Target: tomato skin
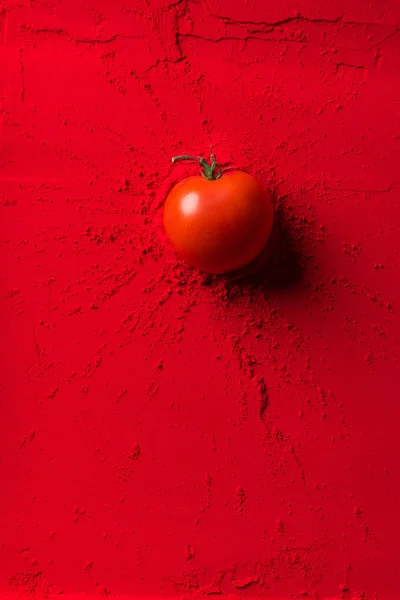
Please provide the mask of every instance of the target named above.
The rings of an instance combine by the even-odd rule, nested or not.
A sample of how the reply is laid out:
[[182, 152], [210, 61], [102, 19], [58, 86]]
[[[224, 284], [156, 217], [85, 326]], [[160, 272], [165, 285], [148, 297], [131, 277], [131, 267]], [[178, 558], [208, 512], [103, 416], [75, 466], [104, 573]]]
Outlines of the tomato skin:
[[193, 176], [179, 182], [170, 192], [165, 202], [163, 219], [166, 233], [177, 254], [193, 267], [208, 273], [226, 273], [240, 268], [250, 263], [260, 254], [267, 242], [271, 232], [273, 223], [273, 208], [270, 195], [265, 191], [259, 181], [247, 173], [240, 171], [233, 171], [222, 175], [219, 179], [207, 180], [200, 176]]

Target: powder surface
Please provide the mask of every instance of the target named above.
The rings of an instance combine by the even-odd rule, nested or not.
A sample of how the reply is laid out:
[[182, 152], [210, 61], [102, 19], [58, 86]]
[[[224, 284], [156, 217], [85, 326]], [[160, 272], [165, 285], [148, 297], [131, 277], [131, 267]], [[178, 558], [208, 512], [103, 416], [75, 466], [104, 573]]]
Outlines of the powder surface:
[[[398, 2], [255, 0], [95, 0], [5, 0], [0, 7], [0, 234], [1, 238], [0, 523], [0, 594], [24, 598], [171, 597], [288, 598], [391, 600], [400, 597], [398, 537], [399, 523], [399, 221], [399, 110], [400, 12]], [[198, 170], [192, 164], [171, 165], [171, 156], [185, 153], [208, 156], [211, 143], [222, 167], [239, 167], [258, 177], [274, 196], [277, 227], [263, 256], [247, 270], [225, 278], [202, 275], [178, 261], [162, 230], [162, 204], [172, 185]]]

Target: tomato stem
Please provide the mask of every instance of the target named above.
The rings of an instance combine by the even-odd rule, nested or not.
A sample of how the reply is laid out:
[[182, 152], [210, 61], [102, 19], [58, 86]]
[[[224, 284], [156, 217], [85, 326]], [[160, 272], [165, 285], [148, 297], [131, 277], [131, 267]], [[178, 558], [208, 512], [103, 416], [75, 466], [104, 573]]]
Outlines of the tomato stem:
[[172, 158], [173, 163], [180, 161], [185, 160], [198, 163], [200, 166], [200, 174], [207, 180], [214, 180], [218, 179], [222, 176], [222, 172], [220, 168], [216, 162], [216, 157], [212, 150], [210, 152], [210, 163], [204, 158], [199, 156], [185, 155], [177, 156]]

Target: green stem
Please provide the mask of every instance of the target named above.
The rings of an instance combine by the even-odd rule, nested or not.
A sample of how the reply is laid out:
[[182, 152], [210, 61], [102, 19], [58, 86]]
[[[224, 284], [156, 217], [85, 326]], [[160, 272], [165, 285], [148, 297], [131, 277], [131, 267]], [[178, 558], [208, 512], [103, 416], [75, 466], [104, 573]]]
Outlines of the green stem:
[[222, 171], [216, 162], [216, 157], [211, 150], [210, 159], [210, 163], [204, 158], [199, 156], [185, 155], [177, 156], [172, 158], [172, 162], [174, 163], [179, 161], [186, 160], [198, 163], [200, 166], [200, 173], [205, 179], [210, 181], [219, 179], [222, 175]]

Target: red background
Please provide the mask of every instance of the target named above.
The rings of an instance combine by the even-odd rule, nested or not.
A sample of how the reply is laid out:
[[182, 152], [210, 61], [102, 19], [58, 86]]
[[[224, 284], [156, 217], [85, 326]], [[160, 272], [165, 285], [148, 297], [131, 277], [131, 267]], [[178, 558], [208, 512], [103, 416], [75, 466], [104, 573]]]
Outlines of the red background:
[[[0, 8], [1, 138], [0, 156], [1, 272], [1, 439], [0, 594], [34, 596], [63, 595], [221, 597], [398, 599], [400, 595], [399, 552], [399, 230], [399, 115], [400, 11], [398, 2], [275, 0], [137, 0], [5, 0]], [[164, 238], [161, 222], [163, 200], [171, 186], [197, 167], [171, 164], [171, 156], [182, 153], [207, 154], [211, 143], [222, 165], [241, 167], [256, 176], [273, 192], [278, 224], [271, 260], [238, 277], [205, 277], [180, 263]]]

